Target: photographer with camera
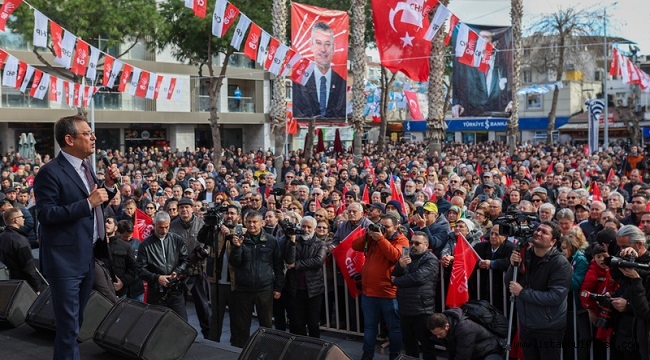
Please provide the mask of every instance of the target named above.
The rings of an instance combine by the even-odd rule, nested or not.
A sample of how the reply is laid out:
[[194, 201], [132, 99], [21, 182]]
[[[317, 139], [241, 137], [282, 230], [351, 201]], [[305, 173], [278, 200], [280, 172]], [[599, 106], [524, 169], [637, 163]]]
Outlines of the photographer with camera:
[[263, 231], [263, 215], [255, 211], [250, 211], [245, 218], [246, 234], [233, 234], [232, 247], [228, 261], [233, 271], [233, 288], [231, 313], [231, 344], [236, 347], [243, 348], [250, 336], [250, 330], [253, 308], [256, 309], [260, 327], [272, 328], [273, 299], [279, 299], [284, 285], [284, 264], [282, 250], [277, 240], [272, 236]]
[[209, 330], [210, 308], [208, 302], [208, 286], [206, 277], [204, 275], [204, 266], [208, 253], [202, 244], [197, 241], [197, 236], [204, 224], [204, 220], [194, 214], [194, 204], [192, 200], [188, 198], [183, 198], [178, 202], [179, 216], [171, 222], [169, 231], [180, 236], [184, 240], [186, 247], [190, 252], [188, 260], [189, 265], [186, 270], [187, 284], [190, 290], [203, 336], [209, 339]]
[[379, 224], [369, 225], [366, 237], [357, 237], [352, 244], [352, 249], [365, 252], [366, 260], [361, 272], [362, 290], [362, 305], [364, 320], [364, 331], [363, 360], [373, 359], [375, 348], [379, 321], [382, 315], [387, 324], [390, 344], [390, 360], [395, 359], [401, 350], [402, 340], [399, 319], [397, 313], [396, 286], [391, 282], [390, 273], [397, 262], [402, 256], [402, 249], [409, 246], [409, 242], [405, 235], [398, 231], [399, 223], [397, 215], [393, 213], [388, 213], [383, 216]]
[[[556, 245], [561, 236], [559, 227], [555, 224], [550, 222], [542, 222], [533, 233], [531, 244], [523, 253], [523, 259], [519, 251], [513, 251], [510, 259], [511, 265], [507, 271], [504, 280], [512, 295], [516, 297], [515, 302], [519, 323], [520, 339], [525, 359], [559, 359], [562, 352], [561, 347], [556, 345], [562, 342], [566, 326], [567, 306], [567, 298], [572, 279], [572, 270], [571, 265], [564, 255], [558, 249]], [[513, 281], [515, 268], [517, 272], [517, 282]], [[525, 239], [519, 239], [520, 246], [524, 246]]]
[[170, 224], [170, 215], [165, 212], [157, 212], [154, 217], [154, 232], [140, 244], [137, 261], [141, 279], [148, 282], [148, 303], [165, 306], [173, 310], [185, 320], [188, 320], [184, 296], [184, 274], [188, 264], [188, 250], [183, 239], [179, 235], [169, 232]]
[[224, 202], [220, 207], [210, 207], [204, 217], [204, 225], [200, 230], [197, 237], [198, 241], [209, 246], [209, 254], [206, 263], [206, 273], [210, 288], [210, 307], [211, 313], [209, 323], [209, 339], [219, 343], [222, 334], [223, 322], [227, 306], [232, 306], [231, 296], [232, 292], [231, 283], [232, 272], [228, 264], [228, 260], [232, 247], [232, 237], [236, 230], [241, 228], [241, 219], [239, 207]]
[[[648, 359], [648, 344], [647, 335], [648, 327], [645, 321], [634, 322], [637, 306], [643, 306], [638, 303], [638, 297], [636, 302], [631, 302], [632, 287], [635, 282], [638, 287], [638, 281], [644, 282], [648, 275], [648, 264], [650, 260], [650, 255], [645, 246], [645, 236], [641, 230], [634, 225], [623, 225], [616, 234], [616, 241], [621, 250], [618, 257], [610, 257], [606, 261], [611, 270], [613, 278], [620, 283], [620, 288], [610, 295], [612, 305], [619, 313], [619, 319], [614, 332], [613, 349], [623, 352], [626, 358], [640, 356], [644, 359]], [[629, 278], [635, 278], [640, 276], [640, 280], [632, 282]], [[631, 341], [636, 341], [636, 347], [629, 346]]]
[[413, 217], [416, 226], [410, 228], [414, 231], [423, 231], [427, 236], [428, 246], [438, 258], [447, 241], [447, 236], [451, 229], [448, 221], [445, 216], [440, 216], [437, 205], [431, 201], [427, 201], [422, 207], [421, 214], [417, 212]]
[[315, 234], [317, 222], [312, 216], [306, 216], [300, 221], [301, 229], [294, 229], [286, 228], [284, 246], [284, 258], [287, 265], [285, 294], [288, 295], [288, 311], [290, 315], [290, 333], [307, 336], [307, 329], [310, 337], [320, 338], [320, 315], [325, 290], [323, 266], [327, 252], [325, 243], [317, 238]]

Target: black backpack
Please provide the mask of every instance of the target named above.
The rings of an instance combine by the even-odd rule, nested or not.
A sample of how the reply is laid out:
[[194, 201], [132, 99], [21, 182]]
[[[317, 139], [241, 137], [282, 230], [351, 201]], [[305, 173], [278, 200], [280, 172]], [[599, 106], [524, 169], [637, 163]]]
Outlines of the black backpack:
[[505, 339], [508, 333], [508, 320], [499, 310], [486, 300], [471, 300], [461, 306], [461, 307], [465, 316], [472, 321], [482, 326], [500, 338]]

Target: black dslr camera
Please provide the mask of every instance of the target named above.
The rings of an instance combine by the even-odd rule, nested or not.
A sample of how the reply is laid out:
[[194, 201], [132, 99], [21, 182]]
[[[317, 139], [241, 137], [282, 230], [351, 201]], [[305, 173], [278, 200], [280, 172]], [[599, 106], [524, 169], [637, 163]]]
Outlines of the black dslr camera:
[[305, 234], [304, 230], [298, 228], [297, 225], [291, 222], [287, 219], [284, 219], [278, 223], [286, 236], [301, 235], [305, 235]]
[[367, 228], [368, 231], [384, 233], [385, 231], [385, 227], [381, 224], [377, 223], [377, 224], [372, 223], [374, 224], [370, 224]]
[[626, 268], [630, 269], [643, 270], [647, 273], [650, 269], [650, 265], [642, 263], [635, 262], [636, 257], [632, 253], [630, 255], [624, 258], [619, 257], [615, 256], [609, 257], [604, 259], [605, 264], [607, 265], [612, 269]]
[[607, 297], [608, 296], [587, 292], [589, 291], [582, 291], [580, 296], [584, 298], [588, 298], [596, 301], [600, 306], [600, 311], [597, 319], [595, 323], [596, 327], [608, 328], [610, 320], [612, 315], [613, 309], [612, 302], [611, 298]]

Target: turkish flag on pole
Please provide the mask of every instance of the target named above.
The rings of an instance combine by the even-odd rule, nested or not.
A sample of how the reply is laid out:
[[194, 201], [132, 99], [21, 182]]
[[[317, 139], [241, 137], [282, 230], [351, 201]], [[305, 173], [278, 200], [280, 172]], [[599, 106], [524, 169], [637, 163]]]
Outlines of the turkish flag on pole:
[[286, 112], [287, 119], [286, 128], [286, 133], [289, 134], [293, 135], [298, 134], [298, 125], [297, 120], [294, 119], [292, 113], [292, 109], [288, 108]]
[[614, 168], [610, 168], [606, 181], [607, 184], [610, 184], [610, 182], [613, 176], [615, 176], [615, 172]]
[[437, 2], [436, 0], [372, 0], [373, 21], [375, 25], [375, 37], [381, 60], [381, 64], [392, 72], [401, 71], [411, 79], [417, 81], [427, 81], [429, 73], [429, 55], [431, 47], [431, 42], [424, 39], [429, 27], [428, 14]]
[[612, 58], [609, 70], [609, 74], [612, 76], [616, 76], [620, 74], [620, 66], [619, 62], [618, 51], [616, 47], [613, 47], [612, 52]]
[[417, 94], [413, 91], [404, 91], [405, 96], [407, 100], [411, 120], [425, 120], [421, 112], [419, 104], [417, 98]]
[[356, 251], [351, 248], [352, 243], [355, 239], [366, 236], [367, 230], [361, 226], [359, 226], [340, 242], [340, 244], [336, 246], [332, 253], [338, 267], [341, 271], [348, 288], [350, 295], [355, 298], [362, 294], [357, 287], [356, 281], [351, 277], [360, 273], [365, 262], [365, 253]]
[[480, 257], [461, 234], [457, 234], [457, 242], [454, 248], [454, 258], [446, 302], [446, 307], [459, 307], [469, 300], [468, 281]]
[[389, 179], [391, 192], [391, 199], [396, 200], [401, 204], [402, 208], [402, 213], [404, 214], [408, 214], [408, 207], [405, 202], [404, 198], [401, 192], [397, 188], [394, 180], [392, 175], [389, 175]]
[[10, 16], [22, 2], [22, 0], [5, 0], [3, 4], [0, 8], [0, 31], [5, 31], [5, 27], [6, 23]]
[[370, 204], [370, 198], [368, 188], [368, 186], [364, 186], [363, 192], [361, 198], [361, 202], [363, 202], [365, 204]]

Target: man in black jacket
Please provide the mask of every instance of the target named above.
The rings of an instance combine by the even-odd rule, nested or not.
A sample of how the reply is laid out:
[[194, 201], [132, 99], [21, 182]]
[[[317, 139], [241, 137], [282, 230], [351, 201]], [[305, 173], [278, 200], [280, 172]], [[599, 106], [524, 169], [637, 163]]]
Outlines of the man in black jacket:
[[187, 321], [187, 314], [184, 297], [183, 290], [176, 286], [179, 276], [183, 275], [187, 266], [188, 252], [183, 239], [179, 235], [169, 232], [170, 222], [169, 214], [165, 212], [159, 212], [154, 217], [154, 232], [140, 246], [137, 261], [141, 279], [147, 281], [149, 285], [148, 292], [148, 302], [152, 304], [163, 305], [177, 312], [181, 317]]
[[44, 290], [47, 286], [45, 282], [38, 272], [31, 251], [31, 247], [25, 233], [19, 229], [23, 226], [24, 220], [24, 216], [20, 209], [16, 208], [8, 208], [2, 215], [6, 227], [0, 236], [0, 259], [9, 269], [11, 279], [24, 280], [28, 282], [35, 292], [39, 293]]
[[302, 235], [288, 235], [284, 243], [284, 259], [287, 264], [286, 283], [284, 294], [289, 296], [290, 329], [291, 333], [299, 335], [307, 335], [306, 326], [309, 331], [309, 337], [320, 338], [319, 320], [325, 289], [323, 270], [323, 265], [327, 252], [325, 243], [315, 236], [317, 222], [312, 216], [305, 216], [301, 221], [301, 229], [306, 233]]
[[406, 355], [419, 358], [420, 348], [417, 342], [420, 342], [424, 360], [436, 360], [435, 345], [426, 326], [427, 318], [435, 312], [435, 290], [438, 277], [439, 264], [437, 259], [428, 249], [429, 243], [427, 234], [417, 230], [412, 237], [408, 253], [404, 254], [392, 271], [391, 279], [397, 288], [397, 299], [400, 318], [400, 325], [402, 332], [402, 337]]
[[484, 327], [472, 321], [465, 316], [461, 308], [453, 308], [440, 313], [436, 313], [427, 318], [427, 327], [431, 333], [439, 339], [444, 339], [445, 345], [449, 355], [449, 360], [473, 360], [477, 359], [488, 360], [503, 360], [503, 350], [497, 337]]
[[263, 223], [263, 215], [255, 211], [250, 211], [245, 218], [246, 233], [242, 236], [234, 235], [232, 239], [232, 249], [228, 260], [233, 269], [233, 290], [232, 299], [233, 305], [230, 313], [231, 331], [231, 344], [236, 347], [243, 348], [250, 336], [250, 329], [253, 310], [255, 306], [260, 327], [272, 328], [273, 299], [279, 299], [284, 283], [284, 263], [281, 249], [276, 239], [262, 231]]
[[112, 284], [118, 297], [126, 297], [129, 288], [139, 283], [142, 288], [137, 265], [132, 246], [119, 238], [116, 234], [116, 225], [114, 217], [105, 217], [106, 235], [106, 241], [96, 241], [94, 248], [94, 252], [95, 258], [101, 260], [109, 271], [112, 279]]
[[[511, 265], [507, 271], [504, 283], [508, 286], [510, 291], [516, 298], [516, 306], [520, 327], [520, 338], [525, 359], [560, 359], [562, 348], [558, 345], [563, 341], [567, 315], [567, 300], [573, 272], [571, 265], [563, 254], [557, 248], [556, 244], [560, 239], [561, 235], [560, 228], [556, 224], [549, 222], [542, 222], [535, 231], [531, 242], [532, 246], [525, 251], [523, 262], [519, 252], [513, 251], [510, 258]], [[514, 265], [519, 265], [517, 282], [513, 281]]]

